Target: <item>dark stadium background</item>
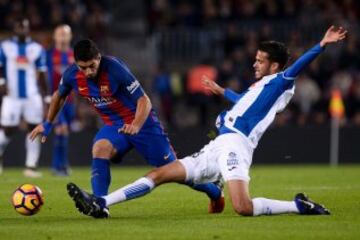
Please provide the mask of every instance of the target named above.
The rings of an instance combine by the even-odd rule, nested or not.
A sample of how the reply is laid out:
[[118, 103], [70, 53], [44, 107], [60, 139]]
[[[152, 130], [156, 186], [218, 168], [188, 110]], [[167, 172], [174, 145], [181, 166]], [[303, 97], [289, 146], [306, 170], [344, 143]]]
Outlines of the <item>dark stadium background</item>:
[[[271, 128], [266, 132], [257, 149], [254, 158], [254, 163], [327, 163], [329, 159], [330, 129], [331, 118], [328, 112], [330, 97], [330, 90], [335, 87], [341, 91], [345, 107], [345, 117], [341, 120], [340, 139], [340, 163], [360, 161], [360, 28], [360, 3], [355, 0], [338, 1], [332, 0], [256, 0], [201, 0], [195, 1], [177, 0], [119, 1], [111, 0], [103, 1], [81, 0], [0, 0], [0, 41], [10, 36], [12, 23], [18, 16], [29, 16], [32, 28], [31, 36], [47, 47], [50, 45], [52, 30], [58, 23], [67, 23], [73, 28], [74, 41], [88, 36], [98, 43], [104, 54], [111, 54], [124, 60], [144, 86], [163, 122], [173, 144], [180, 157], [198, 150], [209, 140], [217, 113], [227, 106], [226, 102], [218, 98], [195, 94], [187, 87], [189, 70], [202, 64], [217, 72], [217, 80], [221, 85], [230, 87], [238, 91], [246, 89], [252, 82], [252, 64], [259, 41], [271, 39], [282, 41], [289, 47], [293, 60], [318, 41], [328, 26], [332, 24], [344, 26], [349, 32], [348, 38], [344, 43], [329, 49], [298, 77], [296, 95], [286, 110], [278, 116]], [[100, 124], [99, 120], [84, 102], [80, 102], [70, 141], [70, 165], [90, 165], [91, 149], [92, 138]], [[5, 166], [22, 166], [24, 161], [24, 133], [20, 132], [12, 142], [6, 152], [5, 159]], [[40, 165], [49, 165], [51, 160], [51, 140], [43, 147]], [[144, 160], [135, 154], [131, 154], [124, 159], [124, 164], [144, 164]]]

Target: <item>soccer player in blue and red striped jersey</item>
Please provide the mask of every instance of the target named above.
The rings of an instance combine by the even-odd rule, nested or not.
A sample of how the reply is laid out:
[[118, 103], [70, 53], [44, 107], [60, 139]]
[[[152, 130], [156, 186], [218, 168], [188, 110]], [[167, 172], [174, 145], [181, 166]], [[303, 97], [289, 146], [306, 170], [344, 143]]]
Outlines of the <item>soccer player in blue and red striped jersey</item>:
[[[53, 37], [54, 41], [54, 46], [47, 51], [47, 61], [49, 85], [52, 93], [54, 93], [58, 88], [62, 75], [68, 66], [74, 63], [74, 54], [71, 45], [72, 34], [70, 26], [66, 25], [60, 25], [55, 28]], [[69, 127], [75, 116], [75, 108], [72, 97], [69, 96], [60, 112], [54, 127], [55, 136], [53, 148], [52, 168], [54, 175], [61, 176], [65, 176], [69, 175], [68, 146]]]
[[[72, 90], [89, 102], [100, 115], [105, 125], [98, 132], [95, 137], [92, 152], [93, 157], [91, 182], [94, 195], [103, 196], [107, 194], [111, 179], [110, 170], [110, 161], [114, 156], [121, 157], [134, 147], [141, 154], [150, 165], [157, 167], [165, 165], [175, 160], [176, 156], [166, 135], [158, 119], [149, 99], [138, 81], [123, 62], [113, 57], [102, 56], [96, 45], [93, 41], [86, 39], [75, 44], [74, 49], [75, 64], [71, 65], [64, 73], [58, 89], [53, 95], [46, 121], [35, 128], [30, 137], [31, 139], [35, 139], [37, 135], [42, 134], [42, 142], [45, 142], [54, 122], [56, 116]], [[222, 212], [224, 206], [224, 201], [221, 188], [213, 183], [199, 184], [185, 183], [195, 189], [206, 193], [210, 197], [209, 213]], [[103, 212], [107, 216], [109, 212]]]

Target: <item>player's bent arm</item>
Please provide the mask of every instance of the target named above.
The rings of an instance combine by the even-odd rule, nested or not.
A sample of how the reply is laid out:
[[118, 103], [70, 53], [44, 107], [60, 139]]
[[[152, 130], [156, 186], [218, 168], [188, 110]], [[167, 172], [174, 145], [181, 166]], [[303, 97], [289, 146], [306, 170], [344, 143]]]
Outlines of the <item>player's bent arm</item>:
[[54, 121], [56, 116], [65, 103], [66, 97], [59, 94], [58, 90], [54, 92], [54, 93], [51, 100], [49, 109], [46, 121], [44, 123], [40, 124], [36, 127], [33, 130], [30, 134], [29, 139], [34, 140], [38, 135], [42, 135], [42, 137], [41, 142], [45, 142], [47, 137], [51, 131], [53, 125], [53, 121]]
[[134, 121], [130, 124], [124, 124], [124, 125], [121, 129], [117, 130], [125, 134], [133, 135], [138, 133], [142, 127], [144, 123], [148, 117], [152, 107], [151, 101], [150, 100], [146, 94], [144, 94], [144, 95], [137, 99], [137, 106]]
[[134, 121], [133, 119], [132, 125], [136, 126], [139, 130], [141, 129], [144, 123], [148, 117], [151, 110], [152, 106], [151, 102], [149, 98], [145, 93], [144, 95], [137, 100], [137, 106]]
[[55, 119], [58, 113], [62, 108], [66, 100], [67, 96], [64, 96], [60, 95], [58, 90], [56, 90], [52, 96], [50, 104], [49, 109], [46, 120], [48, 122], [52, 124]]
[[239, 100], [240, 96], [241, 95], [232, 90], [228, 88], [227, 87], [224, 91], [224, 94], [223, 94], [226, 99], [233, 103], [235, 103]]

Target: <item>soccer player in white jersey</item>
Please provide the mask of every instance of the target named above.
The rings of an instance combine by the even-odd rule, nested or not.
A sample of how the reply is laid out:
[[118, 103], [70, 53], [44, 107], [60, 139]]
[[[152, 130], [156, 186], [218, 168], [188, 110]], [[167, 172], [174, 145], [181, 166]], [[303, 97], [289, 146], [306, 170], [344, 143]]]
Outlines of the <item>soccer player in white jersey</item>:
[[245, 216], [252, 216], [288, 213], [311, 214], [331, 214], [328, 210], [321, 205], [312, 201], [302, 193], [297, 194], [293, 201], [286, 201], [263, 198], [251, 198], [249, 192], [249, 170], [252, 160], [253, 152], [262, 135], [274, 119], [276, 114], [284, 109], [294, 94], [295, 77], [323, 51], [328, 44], [343, 40], [346, 36], [346, 31], [340, 27], [338, 29], [332, 26], [327, 31], [321, 41], [302, 56], [291, 66], [283, 71], [288, 59], [288, 50], [282, 43], [272, 41], [261, 43], [257, 52], [254, 65], [256, 82], [243, 93], [238, 94], [228, 89], [223, 89], [214, 82], [204, 78], [204, 86], [216, 94], [222, 95], [234, 104], [230, 110], [219, 115], [217, 123], [219, 130], [219, 136], [204, 147], [199, 152], [157, 169], [153, 170], [144, 177], [103, 197], [96, 197], [85, 192], [73, 183], [67, 185], [68, 192], [80, 212], [95, 217], [108, 217], [108, 207], [114, 204], [142, 196], [148, 193], [155, 187], [167, 182], [182, 182], [190, 180], [197, 183], [212, 182], [223, 179], [227, 182], [231, 203], [236, 213]]
[[[21, 117], [23, 117], [28, 126], [30, 132], [37, 124], [41, 123], [44, 115], [43, 108], [43, 100], [42, 95], [44, 96], [46, 92], [46, 52], [40, 44], [34, 41], [29, 37], [30, 25], [27, 19], [22, 18], [14, 21], [14, 30], [15, 36], [10, 39], [3, 41], [0, 46], [0, 90], [3, 96], [1, 111], [1, 124], [4, 130], [0, 132], [0, 156], [1, 160], [4, 151], [12, 136], [17, 129], [20, 123]], [[41, 173], [36, 170], [40, 154], [40, 140], [32, 141], [26, 136], [26, 158], [24, 175], [28, 177], [40, 177]]]

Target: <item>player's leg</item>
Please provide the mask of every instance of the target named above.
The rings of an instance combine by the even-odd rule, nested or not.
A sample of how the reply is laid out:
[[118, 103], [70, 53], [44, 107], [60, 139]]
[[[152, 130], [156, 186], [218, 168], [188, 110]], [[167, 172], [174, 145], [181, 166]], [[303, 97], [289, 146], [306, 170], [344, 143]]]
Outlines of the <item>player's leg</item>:
[[36, 138], [32, 142], [29, 137], [30, 132], [39, 124], [43, 121], [43, 106], [42, 99], [40, 95], [35, 95], [37, 96], [32, 96], [22, 102], [24, 120], [25, 120], [28, 126], [27, 129], [28, 133], [26, 137], [25, 143], [26, 151], [26, 155], [25, 168], [24, 175], [30, 177], [40, 177], [41, 173], [37, 171], [38, 163], [41, 151], [41, 147], [40, 138]]
[[1, 124], [2, 128], [0, 131], [0, 160], [1, 170], [2, 168], [3, 158], [3, 154], [12, 136], [13, 136], [17, 129], [20, 122], [21, 110], [21, 105], [18, 99], [14, 99], [7, 96], [4, 96], [2, 100], [1, 113]]
[[66, 103], [60, 113], [58, 119], [57, 123], [54, 129], [55, 137], [53, 147], [53, 151], [52, 166], [54, 174], [60, 176], [68, 176], [69, 174], [68, 146], [68, 142], [70, 129], [70, 125], [74, 118], [75, 112], [74, 105], [70, 103]]
[[288, 213], [299, 213], [298, 209], [296, 206], [295, 201], [284, 201], [262, 198], [257, 198], [251, 199], [249, 192], [248, 182], [241, 180], [229, 180], [227, 183], [231, 202], [234, 210], [237, 213], [244, 216], [249, 216], [268, 215]]
[[67, 147], [68, 149], [68, 137], [69, 133], [68, 126], [66, 123], [62, 122], [56, 124], [54, 128], [54, 140], [53, 147], [52, 166], [53, 174], [59, 176], [66, 176], [69, 174], [68, 171], [68, 161], [67, 157], [68, 153]]
[[238, 143], [232, 146], [231, 144], [223, 146], [221, 154], [219, 155], [218, 162], [221, 173], [227, 184], [231, 203], [235, 212], [241, 215], [246, 216], [271, 215], [289, 213], [301, 213], [310, 212], [301, 209], [303, 205], [305, 205], [311, 201], [311, 204], [317, 209], [314, 209], [312, 214], [324, 214], [327, 210], [318, 204], [314, 203], [303, 195], [296, 196], [295, 200], [291, 201], [286, 201], [263, 198], [255, 198], [251, 199], [249, 192], [249, 180], [250, 182], [249, 171], [252, 151], [248, 151], [245, 146]]
[[110, 165], [110, 160], [116, 155], [123, 155], [131, 149], [131, 146], [124, 135], [117, 132], [118, 127], [114, 126], [105, 126], [99, 130], [95, 137], [93, 146], [92, 151], [93, 160], [92, 161], [92, 170], [91, 183], [94, 196], [103, 196], [107, 194], [111, 180]]
[[[147, 161], [151, 165], [157, 167], [163, 166], [172, 162], [176, 160], [176, 155], [166, 135], [164, 134], [159, 135], [143, 133], [139, 133], [139, 134], [130, 138], [130, 140], [133, 144], [137, 150]], [[220, 212], [224, 209], [217, 207], [216, 201], [220, 201], [223, 202], [222, 191], [222, 187], [212, 182], [200, 184], [195, 184], [190, 180], [183, 183], [198, 191], [203, 192], [210, 198], [210, 203], [209, 212], [212, 213]], [[222, 206], [224, 204], [219, 204]]]
[[103, 197], [104, 200], [102, 204], [103, 207], [107, 207], [124, 201], [129, 200], [143, 196], [151, 192], [153, 188], [165, 183], [174, 182], [183, 183], [185, 182], [186, 174], [185, 170], [182, 164], [178, 160], [158, 168], [154, 169], [147, 174], [143, 177], [130, 184], [127, 185], [113, 192], [108, 195]]
[[70, 196], [74, 201], [79, 211], [86, 215], [90, 215], [96, 218], [101, 218], [108, 217], [109, 215], [108, 207], [117, 203], [141, 197], [151, 192], [155, 187], [168, 182], [185, 182], [186, 174], [184, 167], [178, 160], [174, 162], [159, 168], [154, 169], [145, 176], [103, 197], [99, 197], [86, 193], [73, 183], [67, 184], [67, 189]]

